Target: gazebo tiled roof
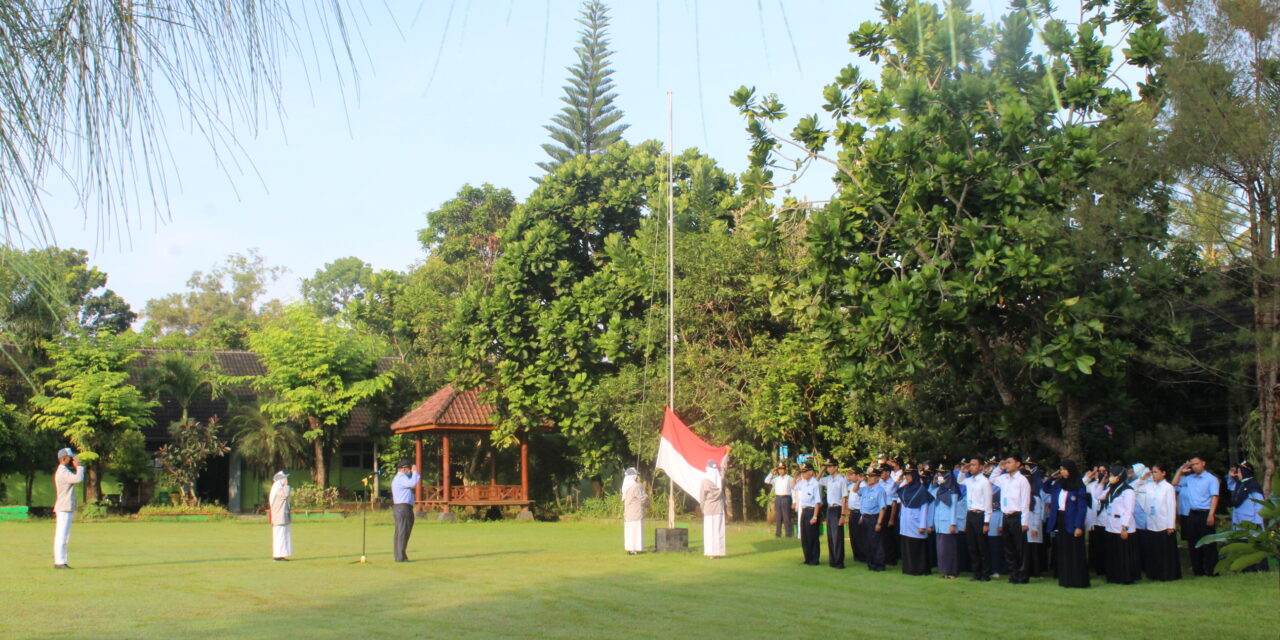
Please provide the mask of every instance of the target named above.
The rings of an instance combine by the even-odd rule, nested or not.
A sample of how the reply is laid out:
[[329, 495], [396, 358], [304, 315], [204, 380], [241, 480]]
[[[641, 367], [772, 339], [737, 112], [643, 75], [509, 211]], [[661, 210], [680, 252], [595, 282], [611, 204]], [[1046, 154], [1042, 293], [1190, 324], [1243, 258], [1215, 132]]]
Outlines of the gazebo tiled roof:
[[405, 433], [441, 429], [492, 430], [493, 426], [490, 416], [496, 411], [493, 405], [479, 400], [479, 390], [456, 391], [452, 385], [447, 385], [391, 425], [390, 429], [396, 433]]

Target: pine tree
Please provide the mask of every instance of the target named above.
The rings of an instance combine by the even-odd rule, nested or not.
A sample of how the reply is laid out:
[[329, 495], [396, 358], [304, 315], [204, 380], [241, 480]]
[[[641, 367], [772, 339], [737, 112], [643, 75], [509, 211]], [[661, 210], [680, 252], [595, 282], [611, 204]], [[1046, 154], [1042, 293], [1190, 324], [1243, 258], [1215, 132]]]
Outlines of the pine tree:
[[583, 7], [578, 21], [583, 27], [578, 45], [575, 49], [579, 63], [567, 68], [571, 75], [562, 100], [566, 105], [552, 120], [552, 124], [543, 126], [549, 131], [554, 142], [541, 145], [552, 160], [537, 165], [549, 173], [577, 155], [594, 156], [621, 139], [621, 134], [629, 125], [618, 124], [624, 114], [612, 104], [617, 94], [613, 93], [614, 85], [610, 77], [614, 72], [609, 66], [608, 60], [614, 53], [608, 49], [607, 29], [609, 21], [606, 6], [597, 0], [588, 0]]

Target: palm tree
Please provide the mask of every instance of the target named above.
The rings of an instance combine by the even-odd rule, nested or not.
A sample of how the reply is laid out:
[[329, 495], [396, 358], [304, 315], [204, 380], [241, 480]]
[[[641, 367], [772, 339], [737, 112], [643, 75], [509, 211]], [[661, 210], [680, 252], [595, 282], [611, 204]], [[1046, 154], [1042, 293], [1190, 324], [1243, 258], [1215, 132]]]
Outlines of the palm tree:
[[188, 423], [190, 406], [197, 400], [214, 398], [223, 392], [222, 381], [224, 377], [210, 352], [198, 352], [166, 351], [157, 356], [142, 373], [142, 387], [157, 400], [162, 395], [173, 400], [180, 409], [180, 424]]
[[234, 407], [228, 423], [235, 434], [233, 438], [238, 452], [248, 465], [259, 472], [268, 473], [274, 470], [300, 466], [304, 462], [305, 442], [298, 428], [286, 422], [274, 422], [263, 415], [256, 403]]

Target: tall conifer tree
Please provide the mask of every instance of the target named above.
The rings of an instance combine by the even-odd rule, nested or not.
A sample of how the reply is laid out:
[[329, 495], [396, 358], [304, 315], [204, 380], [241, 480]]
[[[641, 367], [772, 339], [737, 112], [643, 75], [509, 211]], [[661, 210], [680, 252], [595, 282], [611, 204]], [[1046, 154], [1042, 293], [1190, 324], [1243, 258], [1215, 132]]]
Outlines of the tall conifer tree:
[[609, 60], [613, 53], [608, 48], [607, 30], [609, 22], [606, 6], [597, 0], [588, 0], [583, 7], [578, 21], [583, 27], [578, 45], [575, 49], [579, 61], [569, 68], [569, 84], [564, 87], [565, 96], [560, 99], [567, 105], [552, 119], [552, 124], [544, 125], [554, 142], [541, 145], [552, 160], [537, 165], [549, 173], [577, 155], [594, 156], [621, 139], [621, 134], [629, 125], [619, 123], [624, 113], [612, 104], [616, 97]]

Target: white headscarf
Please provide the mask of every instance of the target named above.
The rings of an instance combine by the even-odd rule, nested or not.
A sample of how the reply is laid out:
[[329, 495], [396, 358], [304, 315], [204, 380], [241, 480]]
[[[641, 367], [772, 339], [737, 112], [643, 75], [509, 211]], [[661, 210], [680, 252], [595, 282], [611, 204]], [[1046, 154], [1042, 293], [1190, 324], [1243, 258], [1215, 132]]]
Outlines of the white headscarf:
[[629, 467], [624, 473], [624, 477], [620, 492], [623, 500], [625, 500], [625, 495], [629, 489], [637, 484], [638, 478], [638, 473], [634, 467]]
[[714, 486], [718, 489], [722, 488], [722, 474], [717, 464], [714, 460], [707, 461], [706, 474], [707, 479], [711, 481]]
[[269, 501], [274, 499], [277, 493], [283, 491], [286, 498], [289, 494], [289, 487], [284, 483], [288, 476], [284, 471], [280, 471], [275, 474], [273, 484], [270, 490], [269, 497]]

